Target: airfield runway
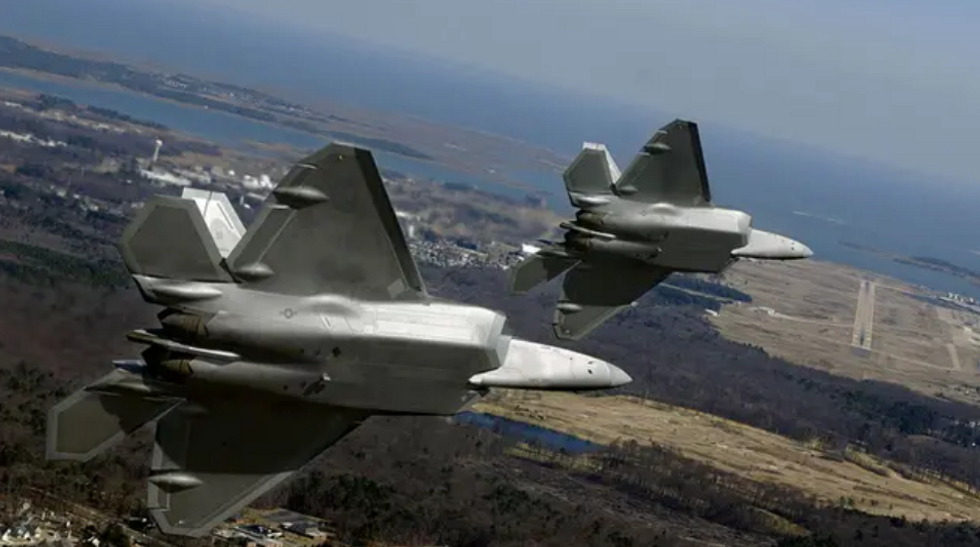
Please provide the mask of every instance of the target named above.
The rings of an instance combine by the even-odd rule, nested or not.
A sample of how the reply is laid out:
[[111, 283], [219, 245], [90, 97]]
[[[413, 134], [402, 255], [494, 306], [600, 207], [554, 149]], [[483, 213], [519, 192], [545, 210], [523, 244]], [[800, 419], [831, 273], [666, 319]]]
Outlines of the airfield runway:
[[875, 293], [876, 287], [873, 281], [862, 279], [860, 283], [851, 344], [853, 347], [870, 351], [872, 347], [872, 341], [875, 305]]
[[811, 261], [799, 261], [794, 263], [757, 265], [747, 263], [729, 274], [732, 285], [752, 295], [754, 301], [748, 306], [726, 305], [718, 316], [709, 319], [725, 337], [736, 341], [760, 346], [786, 360], [854, 378], [894, 382], [931, 396], [937, 393], [972, 404], [980, 403], [980, 375], [976, 372], [980, 358], [980, 314], [948, 308], [935, 301], [934, 294], [893, 279], [881, 278], [845, 266]]

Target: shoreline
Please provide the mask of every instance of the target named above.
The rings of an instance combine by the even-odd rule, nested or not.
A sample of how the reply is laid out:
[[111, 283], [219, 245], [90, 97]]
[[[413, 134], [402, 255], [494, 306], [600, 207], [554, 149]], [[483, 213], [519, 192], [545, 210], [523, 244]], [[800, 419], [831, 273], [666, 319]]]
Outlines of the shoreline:
[[[358, 119], [342, 124], [348, 126], [334, 132], [326, 129], [319, 133], [279, 123], [266, 121], [218, 109], [211, 109], [206, 106], [177, 100], [131, 89], [112, 82], [70, 77], [32, 69], [0, 67], [0, 72], [44, 82], [99, 91], [108, 91], [127, 94], [147, 100], [157, 101], [178, 107], [194, 109], [200, 111], [232, 117], [239, 120], [267, 127], [279, 131], [287, 131], [326, 141], [331, 140], [330, 133], [349, 133], [363, 139], [377, 139], [388, 140], [395, 144], [402, 144], [397, 138], [384, 132], [372, 133], [357, 131]], [[499, 176], [490, 176], [468, 163], [458, 164], [443, 161], [424, 150], [418, 151], [430, 156], [428, 159], [412, 156], [381, 148], [373, 147], [379, 152], [396, 157], [401, 160], [428, 165], [480, 179], [492, 185], [496, 185], [538, 196], [551, 194], [551, 193], [524, 183]], [[30, 93], [42, 93], [26, 86], [0, 83], [0, 88], [15, 89]], [[244, 152], [250, 149], [247, 141], [262, 142], [255, 139], [245, 139], [239, 145], [232, 147]], [[298, 147], [273, 140], [263, 143], [272, 146]], [[169, 130], [176, 133], [187, 134], [188, 132], [167, 126]], [[187, 135], [198, 139], [213, 140], [208, 137], [197, 135]], [[283, 116], [263, 109], [257, 109], [261, 112]], [[149, 119], [153, 121], [166, 125], [165, 121]], [[302, 118], [293, 117], [298, 121], [306, 121]], [[491, 134], [490, 138], [500, 138]], [[226, 103], [234, 107], [234, 103]], [[462, 132], [470, 131], [462, 128]]]

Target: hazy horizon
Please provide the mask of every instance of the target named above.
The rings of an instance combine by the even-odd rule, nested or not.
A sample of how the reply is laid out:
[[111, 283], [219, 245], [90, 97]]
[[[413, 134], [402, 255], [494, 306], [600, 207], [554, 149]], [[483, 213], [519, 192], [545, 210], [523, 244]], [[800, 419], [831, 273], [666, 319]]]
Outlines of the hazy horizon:
[[[313, 65], [291, 62], [290, 46], [307, 60], [317, 47], [346, 47], [479, 81], [506, 95], [509, 86], [553, 96], [559, 102], [579, 102], [596, 111], [630, 112], [647, 127], [680, 117], [764, 141], [795, 143], [929, 177], [930, 182], [977, 187], [971, 160], [974, 128], [980, 125], [980, 78], [971, 78], [962, 85], [938, 85], [976, 72], [948, 49], [967, 39], [961, 20], [945, 29], [942, 40], [919, 45], [909, 43], [922, 24], [939, 25], [951, 22], [948, 7], [885, 6], [879, 0], [831, 1], [840, 11], [806, 0], [787, 5], [773, 0], [747, 0], [736, 8], [720, 0], [664, 1], [647, 4], [622, 0], [602, 4], [602, 17], [593, 3], [531, 0], [511, 6], [509, 0], [487, 5], [469, 0], [433, 0], [409, 6], [380, 4], [376, 1], [323, 5], [305, 0], [285, 0], [273, 9], [253, 0], [150, 1], [90, 0], [83, 7], [68, 0], [0, 0], [0, 30], [74, 47], [124, 54], [129, 60], [181, 66], [193, 63], [195, 71], [242, 79], [242, 59], [280, 57], [281, 70], [308, 72], [264, 79], [265, 86], [315, 99], [309, 85], [330, 80]], [[244, 51], [223, 46], [230, 39], [238, 49], [244, 36], [255, 37]], [[150, 27], [133, 23], [142, 16], [155, 22]], [[480, 108], [477, 103], [460, 103], [453, 108]], [[154, 48], [132, 44], [139, 40], [153, 42]], [[641, 138], [629, 127], [630, 141]], [[198, 32], [203, 25], [213, 28], [211, 33]], [[269, 63], [255, 62], [266, 73]], [[581, 136], [578, 141], [609, 137]]]
[[[501, 76], [491, 69], [474, 67], [332, 34], [312, 35], [221, 10], [211, 5], [177, 9], [184, 0], [169, 0], [148, 4], [114, 0], [91, 0], [83, 6], [59, 0], [40, 0], [22, 3], [1, 0], [0, 32], [67, 48], [103, 52], [109, 57], [133, 63], [151, 62], [196, 75], [269, 90], [286, 97], [311, 103], [327, 99], [367, 108], [411, 114], [436, 121], [502, 134], [552, 148], [569, 156], [576, 154], [583, 140], [605, 142], [623, 167], [655, 129], [684, 112], [630, 107], [617, 99], [601, 100], [519, 77]], [[753, 215], [759, 227], [789, 234], [810, 244], [820, 257], [936, 286], [948, 286], [980, 297], [980, 290], [961, 283], [933, 283], [936, 275], [903, 269], [840, 246], [840, 239], [882, 248], [896, 253], [933, 255], [980, 270], [977, 236], [980, 223], [973, 204], [980, 203], [980, 186], [944, 181], [928, 172], [803, 144], [691, 115], [699, 123], [713, 192], [718, 204], [745, 209]], [[544, 182], [547, 191], [564, 196], [559, 175]], [[830, 223], [794, 212], [846, 220], [846, 225]], [[58, 17], [40, 17], [58, 5]], [[204, 121], [196, 118], [188, 126], [200, 127]], [[141, 116], [140, 109], [125, 112]]]
[[[876, 0], [745, 0], [735, 3], [725, 0], [610, 0], [602, 2], [539, 0], [431, 0], [403, 5], [375, 0], [336, 4], [307, 0], [285, 0], [274, 5], [258, 0], [194, 0], [197, 5], [213, 9], [232, 10], [301, 32], [325, 33], [355, 39], [378, 48], [427, 57], [648, 110], [673, 113], [768, 138], [783, 139], [948, 179], [953, 183], [976, 184], [972, 161], [974, 133], [980, 124], [980, 60], [963, 52], [980, 50], [980, 36], [973, 31], [980, 12], [975, 3], [953, 0], [925, 4]], [[175, 7], [189, 0], [167, 0]]]

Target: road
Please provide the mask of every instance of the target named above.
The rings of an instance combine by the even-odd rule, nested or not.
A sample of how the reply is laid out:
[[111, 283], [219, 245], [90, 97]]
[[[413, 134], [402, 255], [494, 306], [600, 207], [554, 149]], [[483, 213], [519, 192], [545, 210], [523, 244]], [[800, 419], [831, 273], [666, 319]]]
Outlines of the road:
[[872, 347], [872, 342], [875, 306], [875, 293], [876, 287], [873, 281], [865, 280], [861, 280], [858, 295], [851, 345], [855, 347], [870, 351]]

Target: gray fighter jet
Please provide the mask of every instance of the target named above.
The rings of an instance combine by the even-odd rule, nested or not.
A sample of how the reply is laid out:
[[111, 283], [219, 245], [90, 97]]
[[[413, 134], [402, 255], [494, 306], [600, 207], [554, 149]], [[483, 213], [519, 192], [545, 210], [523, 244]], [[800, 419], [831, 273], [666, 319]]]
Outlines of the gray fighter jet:
[[127, 228], [119, 245], [122, 256], [145, 301], [162, 306], [159, 327], [130, 332], [130, 340], [147, 346], [140, 359], [117, 361], [113, 371], [57, 404], [48, 414], [47, 458], [88, 461], [146, 424], [155, 424], [155, 440], [148, 485], [148, 508], [164, 533], [199, 537], [307, 464], [372, 415], [453, 415], [494, 387], [566, 390], [605, 389], [629, 383], [629, 376], [613, 365], [579, 353], [514, 338], [504, 331], [506, 316], [488, 309], [438, 299], [428, 295], [405, 241], [370, 151], [335, 142], [298, 163], [273, 191], [247, 232], [223, 193], [186, 189], [182, 197], [154, 196]]
[[739, 259], [789, 260], [811, 257], [813, 252], [805, 245], [789, 238], [753, 228], [751, 216], [741, 211], [716, 207], [712, 202], [697, 125], [690, 121], [676, 120], [657, 130], [622, 174], [604, 145], [587, 142], [563, 175], [570, 203], [578, 209], [575, 220], [559, 224], [566, 231], [562, 242], [551, 242], [511, 270], [511, 290], [519, 295], [566, 272], [553, 320], [555, 335], [561, 339], [579, 340], [675, 272], [720, 273]]

